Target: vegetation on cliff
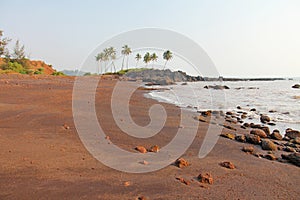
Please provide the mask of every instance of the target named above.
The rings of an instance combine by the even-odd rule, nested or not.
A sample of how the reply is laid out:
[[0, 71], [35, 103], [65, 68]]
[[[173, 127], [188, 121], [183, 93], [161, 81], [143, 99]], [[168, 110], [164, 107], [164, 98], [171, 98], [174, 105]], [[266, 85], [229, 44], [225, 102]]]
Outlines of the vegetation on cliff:
[[49, 65], [42, 61], [34, 61], [29, 59], [26, 55], [25, 50], [25, 46], [21, 44], [19, 40], [16, 41], [13, 49], [10, 51], [7, 46], [12, 41], [11, 39], [7, 37], [3, 37], [3, 32], [4, 31], [0, 30], [0, 74], [3, 73], [13, 73], [28, 74], [32, 75], [33, 74], [60, 75], [64, 75], [64, 74], [53, 69], [51, 65]]

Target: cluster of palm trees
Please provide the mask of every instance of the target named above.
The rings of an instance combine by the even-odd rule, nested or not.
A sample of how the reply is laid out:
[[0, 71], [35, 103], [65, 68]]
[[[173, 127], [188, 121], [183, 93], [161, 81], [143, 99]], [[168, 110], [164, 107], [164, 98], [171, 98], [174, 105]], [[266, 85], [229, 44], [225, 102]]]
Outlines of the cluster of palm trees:
[[[98, 64], [97, 73], [99, 74], [106, 73], [107, 71], [107, 65], [111, 60], [111, 72], [116, 72], [116, 68], [114, 62], [116, 58], [116, 51], [114, 47], [108, 47], [110, 48], [105, 48], [102, 52], [98, 53], [95, 57]], [[143, 58], [143, 62], [145, 63], [147, 68], [149, 62], [153, 61], [152, 62], [153, 64], [152, 67], [153, 67], [155, 62], [157, 62], [158, 57], [156, 53], [149, 54], [151, 53], [148, 52], [147, 51], [143, 57], [140, 53], [137, 53], [135, 57], [136, 63], [136, 67], [141, 59]], [[129, 56], [132, 52], [131, 48], [127, 45], [122, 46], [121, 54], [123, 55], [121, 71], [122, 70], [124, 69], [124, 64], [126, 58], [126, 68], [128, 71], [128, 62]], [[164, 69], [167, 63], [173, 56], [171, 51], [170, 50], [166, 50], [163, 54], [163, 59], [166, 60], [164, 65]], [[101, 64], [104, 64], [104, 67], [101, 66]]]
[[[97, 73], [100, 74], [98, 73], [103, 74], [101, 73], [106, 72], [107, 65], [110, 60], [111, 60], [111, 71], [113, 71], [112, 67], [113, 69], [114, 67], [114, 71], [116, 71], [115, 64], [114, 66], [114, 61], [116, 58], [116, 51], [114, 47], [104, 48], [103, 52], [98, 53], [95, 58], [98, 63]], [[102, 62], [104, 63], [104, 70], [102, 71], [101, 61]], [[100, 68], [100, 73], [99, 71]]]

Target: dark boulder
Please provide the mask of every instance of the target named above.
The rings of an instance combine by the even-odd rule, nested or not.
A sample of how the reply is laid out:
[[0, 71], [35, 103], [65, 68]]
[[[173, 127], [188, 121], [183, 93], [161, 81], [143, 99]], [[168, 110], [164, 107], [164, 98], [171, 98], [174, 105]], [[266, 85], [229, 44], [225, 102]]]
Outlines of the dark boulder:
[[201, 115], [205, 117], [210, 116], [211, 116], [212, 112], [213, 111], [207, 110], [209, 111], [200, 111]]
[[214, 181], [211, 174], [209, 173], [205, 173], [203, 174], [199, 174], [198, 176], [198, 180], [202, 183], [204, 183], [213, 184], [213, 180]]
[[261, 140], [259, 136], [257, 135], [249, 134], [244, 135], [246, 136], [246, 141], [253, 144], [260, 144]]
[[269, 150], [276, 151], [277, 149], [277, 145], [275, 145], [271, 140], [265, 139], [267, 140], [262, 140], [261, 145], [263, 150]]
[[284, 151], [289, 152], [296, 152], [294, 148], [289, 146], [287, 146], [283, 148]]
[[258, 129], [260, 129], [264, 131], [267, 135], [268, 137], [270, 135], [270, 131], [269, 127], [263, 126]]
[[235, 141], [236, 139], [237, 141], [245, 143], [246, 142], [246, 138], [245, 135], [238, 135], [235, 137]]
[[263, 126], [259, 124], [250, 123], [250, 127], [253, 128], [257, 128], [259, 129]]
[[300, 89], [300, 84], [296, 84], [291, 87], [295, 89]]
[[243, 150], [244, 152], [252, 154], [254, 151], [254, 147], [252, 146], [245, 146], [242, 148], [242, 152]]
[[280, 130], [274, 130], [270, 136], [272, 139], [278, 140], [282, 140], [283, 138], [279, 131]]
[[190, 165], [185, 159], [181, 158], [180, 158], [175, 161], [175, 165], [180, 168], [182, 168], [186, 167]]
[[260, 137], [261, 138], [267, 138], [267, 134], [265, 133], [266, 132], [260, 129], [254, 129], [250, 131], [250, 134], [256, 135]]
[[235, 139], [235, 134], [231, 133], [221, 133], [221, 135], [219, 136], [233, 140]]
[[282, 158], [287, 160], [291, 163], [299, 167], [300, 167], [300, 153], [291, 153], [293, 154], [286, 155], [282, 154], [281, 156]]
[[235, 165], [231, 162], [227, 161], [220, 163], [220, 167], [221, 166], [225, 168], [231, 169], [235, 169]]
[[241, 117], [241, 119], [246, 119], [247, 118], [247, 114], [242, 114]]
[[289, 142], [293, 142], [292, 143], [300, 145], [300, 137], [297, 137], [293, 139]]
[[250, 124], [248, 123], [244, 123], [243, 126], [246, 127], [250, 127]]
[[231, 89], [229, 87], [225, 85], [226, 86], [218, 85], [208, 85], [203, 87], [206, 89], [214, 89], [218, 90]]
[[290, 139], [295, 139], [296, 137], [300, 137], [300, 132], [296, 130], [288, 129], [286, 129], [286, 132], [285, 137], [288, 137]]
[[263, 124], [264, 123], [270, 122], [270, 120], [271, 120], [269, 116], [265, 115], [261, 115], [260, 120]]
[[263, 157], [269, 160], [277, 160], [276, 156], [273, 154], [266, 154], [268, 155], [264, 155]]

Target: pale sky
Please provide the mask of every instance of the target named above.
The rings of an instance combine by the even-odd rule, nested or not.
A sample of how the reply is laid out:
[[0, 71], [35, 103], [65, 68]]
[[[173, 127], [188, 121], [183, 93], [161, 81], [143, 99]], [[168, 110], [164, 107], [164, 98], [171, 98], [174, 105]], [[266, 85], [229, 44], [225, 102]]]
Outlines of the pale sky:
[[87, 57], [98, 45], [117, 34], [139, 28], [150, 27], [169, 29], [185, 35], [199, 44], [214, 62], [220, 74], [226, 77], [300, 77], [300, 0], [185, 0], [153, 0], [149, 1], [141, 0], [74, 1], [56, 0], [49, 1], [31, 0], [23, 1], [1, 0], [0, 5], [1, 9], [0, 16], [0, 29], [4, 31], [5, 36], [15, 39], [19, 39], [25, 46], [28, 53], [32, 59], [41, 59], [58, 70], [69, 69], [78, 69]]

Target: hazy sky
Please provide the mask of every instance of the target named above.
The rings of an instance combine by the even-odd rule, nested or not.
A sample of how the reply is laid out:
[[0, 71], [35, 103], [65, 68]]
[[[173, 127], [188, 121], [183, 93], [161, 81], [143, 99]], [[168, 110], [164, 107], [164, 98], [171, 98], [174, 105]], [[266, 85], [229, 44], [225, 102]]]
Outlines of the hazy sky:
[[75, 1], [54, 0], [50, 1], [30, 0], [24, 1], [0, 0], [0, 29], [4, 30], [4, 35], [14, 39], [20, 39], [32, 59], [41, 59], [52, 65], [58, 70], [79, 68], [90, 52], [107, 39], [116, 34], [134, 29], [148, 27], [166, 28], [183, 34], [194, 40], [204, 49], [214, 62], [220, 74], [224, 76], [241, 76], [245, 77], [262, 76], [300, 76], [300, 0], [193, 0], [133, 0]]

